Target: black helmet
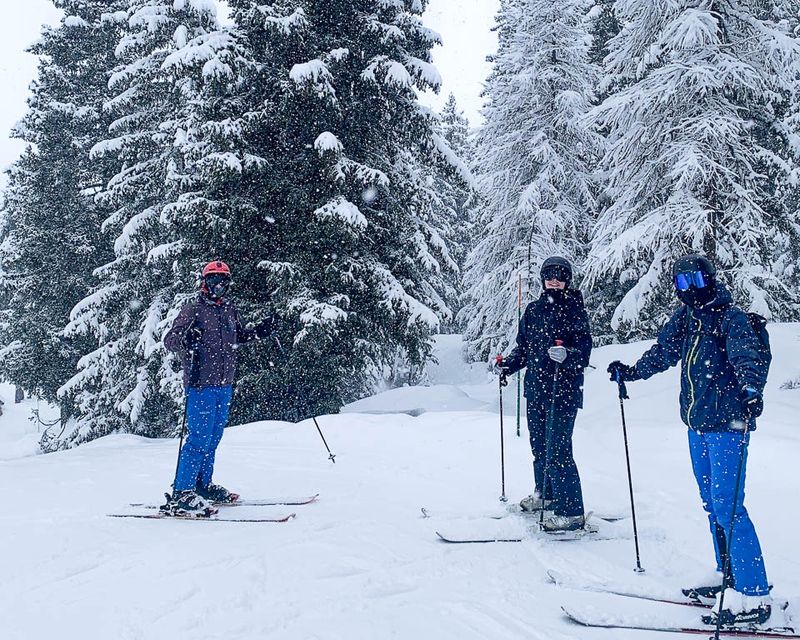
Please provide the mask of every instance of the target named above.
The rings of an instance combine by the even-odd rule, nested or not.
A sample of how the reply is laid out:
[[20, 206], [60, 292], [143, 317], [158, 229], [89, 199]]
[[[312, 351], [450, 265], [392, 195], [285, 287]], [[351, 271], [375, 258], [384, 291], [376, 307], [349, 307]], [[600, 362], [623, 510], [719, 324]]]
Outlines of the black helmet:
[[716, 295], [716, 270], [712, 263], [704, 256], [697, 254], [690, 254], [677, 259], [672, 268], [673, 284], [678, 298], [684, 303], [695, 308], [699, 308], [709, 303]]
[[553, 256], [546, 259], [543, 263], [540, 270], [540, 277], [543, 288], [545, 280], [552, 279], [556, 279], [565, 283], [565, 288], [569, 288], [573, 276], [572, 267], [568, 260], [559, 256]]

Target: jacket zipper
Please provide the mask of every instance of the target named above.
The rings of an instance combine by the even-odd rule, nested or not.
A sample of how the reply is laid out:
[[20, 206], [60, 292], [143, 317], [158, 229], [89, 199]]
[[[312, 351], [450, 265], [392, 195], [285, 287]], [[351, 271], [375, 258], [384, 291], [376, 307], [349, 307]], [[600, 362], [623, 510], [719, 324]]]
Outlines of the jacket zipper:
[[697, 317], [698, 329], [694, 343], [689, 351], [687, 355], [687, 381], [689, 386], [690, 396], [690, 400], [687, 412], [687, 420], [690, 428], [692, 427], [691, 420], [691, 413], [696, 401], [694, 385], [692, 379], [691, 371], [692, 365], [696, 364], [698, 353], [699, 344], [702, 336], [702, 321]]

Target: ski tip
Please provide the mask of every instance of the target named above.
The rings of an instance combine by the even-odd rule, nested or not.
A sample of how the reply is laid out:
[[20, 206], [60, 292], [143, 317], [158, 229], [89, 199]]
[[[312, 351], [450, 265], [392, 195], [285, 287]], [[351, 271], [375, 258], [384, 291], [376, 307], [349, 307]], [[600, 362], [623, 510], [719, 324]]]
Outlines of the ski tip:
[[567, 607], [562, 604], [561, 609], [567, 618], [573, 622], [582, 626], [595, 626], [591, 625], [577, 613], [567, 608]]
[[546, 582], [551, 584], [558, 585], [562, 584], [563, 581], [560, 574], [556, 571], [551, 569], [546, 570]]

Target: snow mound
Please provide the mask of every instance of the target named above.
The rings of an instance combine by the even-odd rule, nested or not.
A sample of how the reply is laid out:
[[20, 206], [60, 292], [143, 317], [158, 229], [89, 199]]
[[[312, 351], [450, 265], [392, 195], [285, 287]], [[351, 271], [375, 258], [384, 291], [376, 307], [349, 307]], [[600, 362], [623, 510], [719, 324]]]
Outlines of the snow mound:
[[403, 413], [414, 416], [420, 415], [427, 412], [437, 412], [484, 411], [488, 408], [486, 403], [470, 397], [467, 393], [455, 386], [449, 385], [436, 385], [428, 387], [405, 387], [393, 389], [363, 399], [349, 404], [341, 409], [341, 413], [355, 413], [388, 414]]

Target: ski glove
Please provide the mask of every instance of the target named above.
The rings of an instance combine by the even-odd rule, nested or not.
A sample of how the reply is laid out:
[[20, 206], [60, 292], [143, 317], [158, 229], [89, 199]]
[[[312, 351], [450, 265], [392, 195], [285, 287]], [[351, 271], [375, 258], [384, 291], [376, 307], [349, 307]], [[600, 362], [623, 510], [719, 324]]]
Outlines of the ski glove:
[[558, 363], [558, 364], [562, 364], [566, 359], [568, 355], [568, 352], [566, 348], [562, 346], [553, 346], [548, 349], [548, 355], [550, 359]]
[[510, 371], [508, 367], [504, 364], [502, 356], [498, 355], [493, 366], [493, 372], [498, 375], [499, 375], [500, 379], [499, 381], [501, 386], [507, 386], [508, 382], [507, 380], [507, 376], [510, 375]]
[[618, 361], [613, 361], [608, 366], [607, 371], [610, 375], [610, 380], [614, 382], [627, 382], [639, 380], [641, 377], [636, 370], [635, 366], [630, 366]]
[[763, 411], [763, 396], [758, 390], [751, 386], [745, 384], [740, 391], [740, 402], [743, 410], [748, 417], [752, 417], [754, 418], [760, 416]]
[[202, 331], [199, 327], [193, 326], [188, 329], [183, 339], [183, 344], [187, 351], [193, 352], [197, 350], [202, 340]]
[[275, 317], [270, 317], [257, 324], [254, 328], [255, 334], [258, 339], [264, 339], [268, 337], [279, 329], [279, 322]]

